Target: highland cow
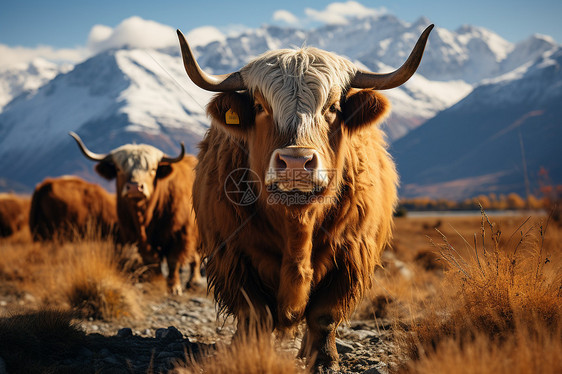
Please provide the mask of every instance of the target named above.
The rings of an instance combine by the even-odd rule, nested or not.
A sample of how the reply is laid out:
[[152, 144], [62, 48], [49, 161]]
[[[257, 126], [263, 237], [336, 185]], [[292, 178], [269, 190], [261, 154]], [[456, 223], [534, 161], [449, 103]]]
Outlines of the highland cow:
[[187, 287], [199, 284], [201, 280], [200, 269], [200, 257], [197, 251], [198, 233], [192, 206], [192, 186], [195, 175], [196, 158], [190, 155], [185, 156], [185, 150], [182, 142], [180, 155], [175, 158], [168, 157], [161, 151], [153, 146], [142, 144], [127, 144], [113, 150], [106, 155], [101, 155], [89, 151], [77, 135], [71, 133], [85, 156], [89, 159], [97, 162], [95, 169], [100, 175], [108, 180], [116, 179], [117, 203], [117, 213], [121, 238], [126, 243], [136, 243], [144, 263], [148, 265], [156, 265], [156, 270], [160, 269], [160, 263], [166, 258], [169, 272], [167, 280], [168, 290], [173, 294], [182, 294], [179, 271], [184, 264], [189, 263], [191, 272]]
[[207, 111], [213, 122], [200, 146], [194, 186], [194, 207], [199, 228], [209, 284], [222, 311], [234, 315], [238, 321], [238, 329], [247, 329], [252, 314], [264, 319], [272, 315], [274, 327], [281, 330], [294, 327], [305, 318], [307, 329], [301, 348], [301, 356], [316, 357], [315, 366], [333, 369], [339, 368], [334, 334], [339, 324], [346, 319], [371, 283], [375, 267], [380, 264], [380, 254], [391, 236], [393, 210], [397, 200], [397, 174], [379, 124], [389, 114], [389, 101], [377, 91], [401, 86], [413, 75], [419, 65], [432, 25], [423, 33], [404, 65], [392, 73], [378, 74], [360, 70], [351, 62], [335, 54], [314, 48], [270, 51], [256, 58], [237, 72], [218, 76], [207, 74], [198, 65], [182, 33], [178, 31], [184, 66], [192, 81], [205, 90], [219, 92], [208, 105]]
[[32, 198], [29, 219], [29, 226], [34, 241], [53, 240], [75, 240], [100, 235], [104, 237], [111, 236], [115, 237], [117, 228], [117, 217], [114, 196], [99, 186], [74, 176], [65, 176], [57, 178], [47, 178], [35, 188]]
[[13, 194], [0, 194], [0, 237], [8, 237], [24, 229], [28, 225], [28, 221], [30, 205], [30, 198]]

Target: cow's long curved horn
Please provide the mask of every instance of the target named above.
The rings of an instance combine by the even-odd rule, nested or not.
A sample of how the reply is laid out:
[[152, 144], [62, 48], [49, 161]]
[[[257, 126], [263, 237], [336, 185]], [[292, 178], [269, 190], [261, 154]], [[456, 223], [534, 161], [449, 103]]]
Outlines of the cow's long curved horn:
[[418, 40], [406, 62], [398, 69], [391, 73], [381, 74], [363, 71], [358, 71], [354, 78], [352, 80], [350, 86], [356, 88], [370, 88], [380, 90], [395, 88], [405, 83], [414, 73], [417, 69], [421, 61], [427, 40], [430, 33], [434, 26], [432, 23], [431, 25], [426, 28]]
[[93, 161], [99, 162], [105, 159], [107, 155], [99, 154], [90, 151], [85, 145], [79, 136], [75, 133], [71, 131], [69, 135], [74, 138], [85, 157]]
[[201, 88], [209, 91], [218, 92], [237, 91], [246, 89], [246, 88], [241, 75], [239, 71], [233, 73], [220, 75], [213, 75], [205, 73], [199, 66], [195, 59], [191, 50], [182, 32], [178, 28], [177, 32], [180, 44], [184, 66], [188, 75], [193, 82]]
[[183, 142], [180, 143], [181, 149], [180, 155], [175, 158], [172, 158], [167, 156], [163, 156], [161, 160], [161, 162], [170, 163], [176, 163], [180, 161], [184, 158], [185, 152], [185, 147]]

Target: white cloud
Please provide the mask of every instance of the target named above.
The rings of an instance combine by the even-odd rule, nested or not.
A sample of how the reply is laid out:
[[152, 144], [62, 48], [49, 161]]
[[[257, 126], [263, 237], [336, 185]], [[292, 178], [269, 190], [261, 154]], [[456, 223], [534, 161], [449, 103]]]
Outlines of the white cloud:
[[26, 64], [38, 58], [42, 58], [56, 62], [70, 62], [75, 63], [81, 61], [89, 54], [85, 48], [65, 49], [58, 49], [48, 46], [39, 46], [35, 48], [19, 47], [20, 46], [13, 47], [1, 44], [0, 45], [0, 69], [8, 68], [9, 67], [20, 64]]
[[97, 53], [109, 49], [124, 47], [158, 49], [178, 45], [176, 33], [172, 27], [153, 21], [143, 19], [137, 16], [133, 16], [124, 20], [117, 26], [113, 29], [107, 26], [101, 25], [97, 25], [92, 28], [89, 36], [87, 45], [92, 53]]
[[186, 38], [192, 48], [198, 46], [203, 46], [215, 41], [222, 41], [226, 40], [226, 36], [218, 29], [212, 26], [203, 26], [190, 31], [186, 34]]
[[381, 8], [375, 9], [366, 7], [355, 1], [348, 1], [346, 2], [335, 2], [330, 4], [323, 10], [317, 10], [309, 8], [305, 8], [305, 13], [308, 18], [312, 20], [328, 24], [347, 24], [350, 17], [351, 18], [361, 18], [369, 16], [374, 16], [386, 13], [386, 8]]
[[103, 25], [97, 24], [99, 25], [94, 25], [90, 31], [87, 42], [90, 44], [96, 45], [102, 42], [110, 37], [113, 32], [113, 28], [109, 27], [110, 26]]
[[[92, 55], [109, 49], [126, 47], [156, 49], [170, 47], [177, 47], [178, 43], [175, 31], [172, 27], [153, 21], [134, 16], [124, 20], [114, 28], [104, 25], [96, 25], [92, 27], [85, 47], [58, 49], [48, 46], [39, 46], [35, 48], [15, 47], [0, 44], [0, 69], [22, 63], [28, 63], [39, 57], [55, 62], [68, 62], [77, 63]], [[346, 24], [349, 18], [371, 16], [386, 13], [384, 8], [374, 9], [366, 7], [355, 1], [330, 3], [324, 10], [305, 9], [306, 19], [300, 19], [287, 10], [278, 10], [273, 13], [273, 20], [293, 25], [311, 22], [318, 22], [330, 24]], [[194, 45], [202, 45], [217, 40], [223, 40], [228, 36], [232, 36], [248, 29], [244, 25], [229, 25], [218, 29], [212, 26], [201, 27], [188, 32], [188, 40]]]
[[290, 12], [286, 10], [278, 10], [274, 12], [273, 16], [273, 20], [276, 21], [280, 21], [285, 23], [294, 25], [295, 24], [299, 23], [298, 19], [295, 15]]
[[[172, 27], [153, 21], [134, 16], [124, 20], [114, 28], [100, 24], [92, 26], [85, 46], [75, 48], [57, 49], [50, 46], [39, 46], [34, 48], [20, 47], [14, 47], [0, 44], [0, 69], [8, 68], [18, 64], [22, 65], [27, 64], [37, 58], [41, 58], [54, 62], [63, 62], [78, 63], [93, 55], [109, 49], [115, 49], [124, 47], [156, 49], [179, 46], [176, 33]], [[235, 34], [247, 29], [244, 25], [231, 25], [230, 28], [226, 28], [222, 31], [212, 26], [201, 27], [190, 31], [187, 35], [189, 41], [193, 46], [206, 44], [216, 40], [226, 40], [226, 35]]]

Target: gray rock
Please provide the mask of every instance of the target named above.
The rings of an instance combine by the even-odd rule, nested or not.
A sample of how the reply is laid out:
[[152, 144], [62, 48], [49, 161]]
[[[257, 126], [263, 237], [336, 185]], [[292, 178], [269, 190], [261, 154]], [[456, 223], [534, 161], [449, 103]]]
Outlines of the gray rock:
[[104, 362], [113, 365], [121, 365], [121, 364], [118, 359], [114, 356], [109, 356], [104, 358]]
[[88, 358], [93, 356], [93, 352], [90, 350], [84, 347], [82, 348], [81, 348], [79, 352], [79, 356], [85, 357], [89, 357]]
[[348, 334], [349, 338], [351, 338], [355, 340], [363, 340], [369, 338], [374, 337], [378, 334], [377, 333], [372, 331], [366, 330], [360, 329], [362, 330], [353, 330]]
[[173, 357], [176, 357], [176, 354], [174, 352], [162, 351], [156, 357], [157, 359], [161, 359]]
[[169, 341], [173, 340], [182, 339], [183, 335], [178, 329], [173, 326], [169, 326], [167, 329], [161, 328], [157, 329], [156, 331], [155, 338], [165, 340]]
[[184, 352], [184, 349], [185, 351], [187, 345], [190, 343], [188, 339], [186, 339], [186, 341], [182, 343], [171, 343], [166, 347], [168, 351], [177, 352]]
[[340, 339], [336, 338], [336, 346], [338, 353], [349, 353], [353, 351], [354, 349], [352, 345]]
[[129, 337], [133, 335], [132, 330], [131, 328], [122, 328], [117, 332], [117, 336], [123, 338]]
[[158, 328], [155, 333], [155, 338], [160, 339], [162, 339], [167, 330], [168, 329], [162, 328]]
[[208, 303], [208, 299], [199, 297], [194, 297], [190, 299], [190, 301], [197, 305], [203, 305]]
[[368, 369], [361, 373], [364, 374], [382, 374], [377, 368], [373, 367]]

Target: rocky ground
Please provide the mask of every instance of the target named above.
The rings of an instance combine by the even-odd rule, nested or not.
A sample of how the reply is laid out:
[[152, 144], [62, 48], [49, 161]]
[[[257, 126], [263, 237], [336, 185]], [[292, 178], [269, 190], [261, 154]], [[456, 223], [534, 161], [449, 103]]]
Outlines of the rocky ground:
[[[217, 319], [214, 303], [204, 290], [187, 292], [181, 296], [152, 296], [143, 308], [144, 317], [135, 320], [119, 319], [114, 321], [82, 320], [75, 321], [82, 330], [87, 334], [84, 343], [79, 347], [74, 347], [67, 352], [59, 352], [56, 365], [64, 372], [121, 373], [165, 373], [186, 362], [186, 358], [192, 355], [212, 353], [216, 344], [228, 344], [236, 328], [233, 319]], [[386, 320], [353, 320], [339, 328], [337, 345], [340, 356], [342, 372], [357, 373], [386, 373], [388, 365], [392, 363], [391, 352], [393, 348], [391, 324], [387, 321]], [[16, 306], [23, 309], [34, 301], [31, 296], [21, 295], [17, 298], [13, 296], [0, 298], [0, 311], [12, 309]], [[288, 338], [278, 343], [281, 350], [289, 350], [295, 357], [301, 342], [299, 336], [295, 338]], [[5, 374], [4, 364], [0, 357], [0, 374]]]

